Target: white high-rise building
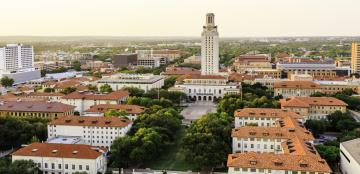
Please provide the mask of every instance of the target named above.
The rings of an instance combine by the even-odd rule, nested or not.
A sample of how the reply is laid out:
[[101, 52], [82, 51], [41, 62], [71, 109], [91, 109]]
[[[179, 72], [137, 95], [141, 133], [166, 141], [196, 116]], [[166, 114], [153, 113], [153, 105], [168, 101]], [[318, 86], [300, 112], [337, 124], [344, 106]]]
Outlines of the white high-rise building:
[[206, 15], [206, 22], [205, 26], [203, 26], [202, 38], [201, 57], [201, 74], [204, 75], [211, 75], [218, 74], [219, 70], [219, 35], [217, 30], [217, 26], [215, 24], [214, 17], [215, 17], [213, 13], [209, 13], [207, 14]]
[[34, 53], [33, 48], [34, 47], [25, 45], [19, 44], [9, 44], [4, 47], [0, 47], [0, 75], [3, 76], [7, 76], [14, 79], [15, 83], [20, 83], [25, 82], [29, 80], [39, 79], [40, 77], [40, 71], [36, 70], [34, 67]]

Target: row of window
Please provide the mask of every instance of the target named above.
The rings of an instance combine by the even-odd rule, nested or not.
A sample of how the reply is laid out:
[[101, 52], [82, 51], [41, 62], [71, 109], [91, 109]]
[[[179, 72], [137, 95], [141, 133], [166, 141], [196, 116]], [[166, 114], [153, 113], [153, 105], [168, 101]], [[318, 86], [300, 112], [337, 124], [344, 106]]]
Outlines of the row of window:
[[[62, 169], [62, 164], [58, 164], [56, 168], [56, 166], [55, 163], [51, 163], [50, 166], [52, 167], [49, 167], [48, 163], [44, 163], [44, 168], [47, 169]], [[78, 165], [78, 166], [77, 168], [75, 164], [72, 164], [71, 167], [72, 170], [83, 170], [83, 169], [88, 171], [89, 169], [89, 165], [86, 165], [84, 169], [82, 165]], [[64, 169], [69, 169], [69, 164], [65, 164]], [[40, 169], [42, 167], [41, 164], [41, 163], [39, 163], [37, 164]]]

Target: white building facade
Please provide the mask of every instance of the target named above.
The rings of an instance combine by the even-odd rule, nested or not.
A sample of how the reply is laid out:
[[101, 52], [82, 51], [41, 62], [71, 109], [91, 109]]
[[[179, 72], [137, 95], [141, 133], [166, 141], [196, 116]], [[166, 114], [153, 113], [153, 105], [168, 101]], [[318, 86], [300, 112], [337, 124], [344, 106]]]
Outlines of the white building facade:
[[76, 116], [68, 116], [66, 117], [62, 117], [56, 120], [54, 120], [48, 124], [48, 141], [53, 142], [62, 143], [61, 141], [57, 141], [56, 138], [62, 139], [68, 137], [78, 137], [81, 139], [80, 143], [82, 143], [93, 146], [104, 147], [109, 149], [111, 145], [116, 138], [125, 136], [132, 126], [132, 121], [121, 118], [115, 117], [98, 117]]
[[219, 34], [217, 30], [217, 26], [215, 24], [215, 20], [214, 22], [215, 17], [213, 13], [208, 13], [206, 16], [206, 23], [204, 27], [203, 25], [203, 30], [201, 35], [202, 39], [201, 44], [201, 74], [203, 75], [207, 75], [218, 74], [219, 70]]
[[359, 138], [357, 139], [356, 139], [340, 143], [340, 169], [343, 174], [358, 174], [360, 170], [360, 148], [359, 150], [360, 142], [360, 138]]
[[29, 145], [20, 149], [12, 154], [12, 161], [21, 160], [32, 160], [43, 173], [52, 174], [71, 174], [75, 172], [85, 172], [89, 174], [105, 173], [107, 167], [106, 150], [86, 145], [68, 144], [61, 144], [39, 143], [33, 143]]
[[143, 90], [146, 92], [152, 89], [156, 89], [161, 88], [164, 84], [164, 79], [165, 77], [160, 75], [146, 74], [116, 74], [109, 77], [106, 77], [101, 79], [97, 81], [97, 86], [99, 87], [105, 84], [106, 84], [110, 85], [113, 90], [119, 90], [125, 87], [135, 87]]
[[40, 79], [40, 71], [35, 69], [34, 66], [34, 51], [32, 46], [30, 46], [19, 44], [9, 44], [4, 47], [0, 47], [0, 72], [1, 76], [7, 76], [10, 78], [14, 79], [15, 84], [16, 83], [21, 83], [32, 80], [39, 79]]

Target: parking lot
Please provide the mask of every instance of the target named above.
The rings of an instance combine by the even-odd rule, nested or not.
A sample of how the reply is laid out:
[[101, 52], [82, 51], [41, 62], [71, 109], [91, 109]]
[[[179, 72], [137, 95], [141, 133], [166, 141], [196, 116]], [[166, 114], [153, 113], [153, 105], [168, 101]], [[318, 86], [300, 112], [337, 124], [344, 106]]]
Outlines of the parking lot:
[[212, 103], [214, 102], [209, 102], [200, 101], [193, 103], [190, 103], [188, 107], [184, 108], [181, 113], [181, 114], [184, 118], [183, 122], [184, 124], [188, 124], [195, 120], [199, 119], [202, 115], [209, 113], [216, 112], [216, 104]]

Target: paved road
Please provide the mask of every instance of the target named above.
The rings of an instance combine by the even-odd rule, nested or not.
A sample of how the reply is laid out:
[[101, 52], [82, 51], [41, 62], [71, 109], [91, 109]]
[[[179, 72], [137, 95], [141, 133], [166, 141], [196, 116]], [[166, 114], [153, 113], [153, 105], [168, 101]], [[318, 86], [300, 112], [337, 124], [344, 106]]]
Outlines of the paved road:
[[349, 110], [351, 116], [358, 122], [360, 122], [360, 113], [352, 110]]
[[216, 104], [209, 102], [199, 101], [201, 102], [191, 103], [190, 103], [188, 107], [184, 108], [181, 113], [181, 114], [184, 118], [184, 123], [188, 123], [195, 120], [199, 119], [202, 116], [208, 113], [216, 112]]

